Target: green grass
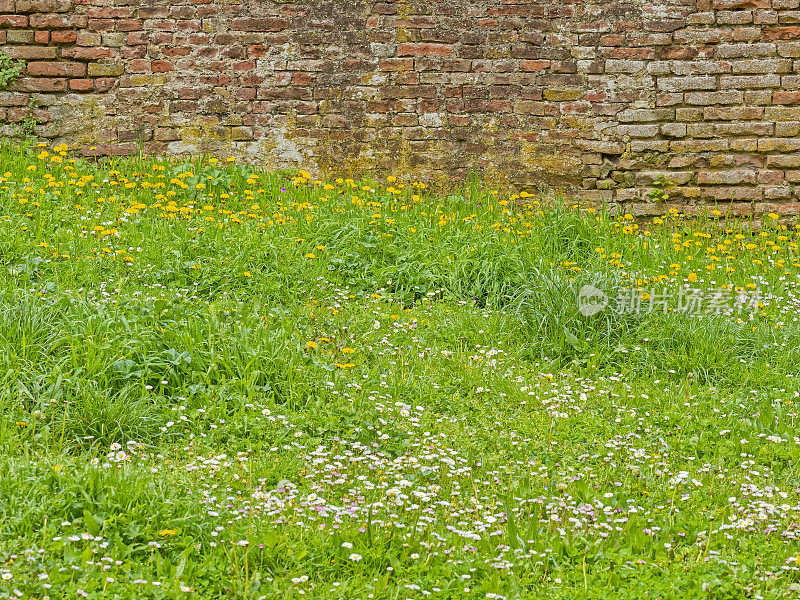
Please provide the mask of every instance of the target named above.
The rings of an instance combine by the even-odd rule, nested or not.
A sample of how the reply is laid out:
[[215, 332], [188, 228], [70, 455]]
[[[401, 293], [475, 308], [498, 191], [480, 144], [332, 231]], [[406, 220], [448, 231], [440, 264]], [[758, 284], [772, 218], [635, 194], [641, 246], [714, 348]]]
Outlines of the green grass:
[[[316, 182], [296, 173], [266, 172], [201, 156], [190, 162], [136, 158], [88, 162], [59, 149], [0, 144], [0, 585], [0, 598], [393, 598], [785, 598], [799, 590], [800, 475], [798, 257], [796, 226], [770, 215], [747, 222], [724, 220], [724, 206], [695, 220], [673, 215], [649, 224], [483, 188], [476, 184], [441, 195], [413, 182]], [[676, 298], [680, 289], [759, 291], [762, 304], [745, 310], [603, 312], [589, 317], [579, 314], [576, 291], [588, 282], [610, 293], [633, 288], [637, 297], [663, 286]]]

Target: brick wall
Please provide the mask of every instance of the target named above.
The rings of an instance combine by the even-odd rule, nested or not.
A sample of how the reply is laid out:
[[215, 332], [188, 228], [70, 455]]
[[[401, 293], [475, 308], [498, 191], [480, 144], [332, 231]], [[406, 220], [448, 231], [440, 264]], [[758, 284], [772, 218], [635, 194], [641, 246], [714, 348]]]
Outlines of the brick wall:
[[[26, 60], [26, 74], [8, 91], [0, 91], [0, 120], [11, 122], [24, 118], [30, 97], [36, 100], [40, 134], [81, 147], [86, 154], [132, 153], [140, 143], [147, 152], [210, 152], [244, 157], [276, 167], [294, 166], [337, 173], [385, 172], [417, 173], [427, 180], [446, 181], [476, 172], [500, 183], [559, 188], [593, 202], [627, 202], [637, 213], [659, 213], [672, 203], [719, 204], [722, 210], [797, 212], [800, 176], [800, 0], [579, 0], [556, 2], [529, 0], [445, 0], [368, 2], [363, 0], [172, 0], [0, 0], [0, 43], [8, 54]], [[671, 181], [668, 204], [650, 201], [653, 181]]]

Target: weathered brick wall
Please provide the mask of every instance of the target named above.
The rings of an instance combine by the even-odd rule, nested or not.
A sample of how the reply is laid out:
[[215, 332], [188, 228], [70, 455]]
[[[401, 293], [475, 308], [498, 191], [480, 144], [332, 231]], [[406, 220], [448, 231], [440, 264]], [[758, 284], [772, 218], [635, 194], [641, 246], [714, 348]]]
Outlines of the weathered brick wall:
[[639, 212], [659, 212], [665, 207], [649, 201], [653, 182], [661, 176], [671, 181], [670, 202], [732, 204], [734, 211], [767, 210], [797, 213], [800, 151], [800, 0], [429, 0], [425, 1], [293, 0], [0, 0], [0, 43], [6, 52], [27, 61], [26, 73], [10, 91], [0, 92], [0, 118], [10, 123], [23, 117], [30, 97], [37, 99], [40, 134], [81, 146], [85, 153], [132, 153], [140, 143], [147, 152], [210, 152], [243, 156], [269, 165], [354, 174], [366, 171], [420, 173], [425, 179], [448, 180], [474, 171], [501, 182], [533, 186], [544, 184], [580, 193], [587, 201], [629, 201]]

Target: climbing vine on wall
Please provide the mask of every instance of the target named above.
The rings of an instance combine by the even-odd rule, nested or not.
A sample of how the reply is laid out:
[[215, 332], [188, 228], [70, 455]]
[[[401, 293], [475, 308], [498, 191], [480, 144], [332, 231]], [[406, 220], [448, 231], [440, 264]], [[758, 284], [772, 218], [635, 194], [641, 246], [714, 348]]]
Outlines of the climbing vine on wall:
[[1, 50], [0, 51], [0, 89], [7, 89], [20, 75], [24, 67], [24, 63], [21, 61], [12, 59], [8, 54]]

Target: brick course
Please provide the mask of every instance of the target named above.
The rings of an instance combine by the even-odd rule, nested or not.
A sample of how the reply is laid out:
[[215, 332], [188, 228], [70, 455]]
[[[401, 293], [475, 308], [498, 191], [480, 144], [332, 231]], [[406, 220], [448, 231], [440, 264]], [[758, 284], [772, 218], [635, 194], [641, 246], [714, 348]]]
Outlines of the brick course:
[[27, 60], [25, 75], [8, 91], [0, 91], [0, 117], [13, 121], [29, 95], [41, 106], [39, 134], [80, 147], [88, 155], [129, 153], [141, 143], [148, 152], [206, 152], [237, 156], [273, 167], [297, 167], [342, 174], [410, 172], [432, 182], [448, 182], [476, 172], [498, 182], [532, 188], [545, 185], [593, 203], [627, 202], [633, 211], [655, 215], [667, 207], [647, 201], [655, 183], [668, 178], [670, 202], [696, 205], [732, 203], [735, 214], [748, 214], [754, 201], [784, 214], [795, 212], [800, 197], [800, 51], [800, 13], [797, 0], [577, 0], [566, 4], [532, 0], [429, 0], [425, 1], [245, 0], [238, 2], [175, 0], [164, 6], [141, 0], [0, 0], [0, 42], [10, 55]]

